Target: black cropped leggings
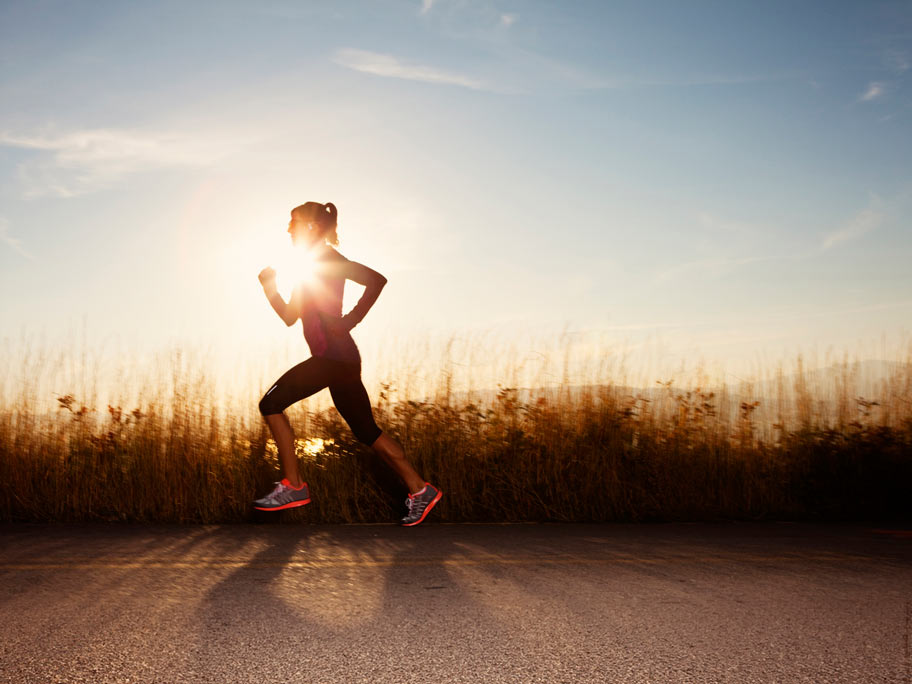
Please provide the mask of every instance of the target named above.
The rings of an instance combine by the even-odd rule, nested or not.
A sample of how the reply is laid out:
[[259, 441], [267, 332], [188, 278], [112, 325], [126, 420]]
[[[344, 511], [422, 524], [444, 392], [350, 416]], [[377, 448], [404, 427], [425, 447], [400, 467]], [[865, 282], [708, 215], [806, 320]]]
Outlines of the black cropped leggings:
[[360, 363], [342, 361], [321, 357], [312, 357], [285, 372], [265, 394], [259, 403], [259, 410], [264, 415], [280, 414], [290, 405], [328, 387], [336, 407], [348, 424], [357, 439], [364, 444], [372, 445], [382, 432], [374, 421], [369, 398], [360, 376]]

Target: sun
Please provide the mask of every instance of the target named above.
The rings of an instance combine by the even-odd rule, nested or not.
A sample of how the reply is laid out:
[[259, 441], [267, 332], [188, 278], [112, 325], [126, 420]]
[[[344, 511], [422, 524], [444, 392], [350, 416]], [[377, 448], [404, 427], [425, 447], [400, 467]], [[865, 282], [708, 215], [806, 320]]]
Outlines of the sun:
[[316, 279], [318, 265], [314, 251], [301, 246], [289, 246], [276, 255], [274, 263], [270, 265], [276, 270], [277, 278], [277, 286], [280, 292], [289, 293], [297, 286], [303, 284], [312, 284]]
[[[255, 230], [233, 223], [223, 231], [231, 234], [231, 239], [224, 241], [214, 262], [215, 270], [211, 274], [214, 278], [214, 285], [231, 305], [226, 314], [240, 310], [249, 311], [260, 310], [264, 313], [269, 310], [268, 302], [265, 307], [262, 288], [256, 277], [266, 266], [276, 270], [276, 286], [283, 298], [289, 300], [298, 284], [314, 285], [317, 265], [314, 253], [301, 246], [293, 245], [287, 233], [281, 228], [273, 231]], [[267, 218], [245, 221], [248, 225], [258, 226], [270, 223]]]

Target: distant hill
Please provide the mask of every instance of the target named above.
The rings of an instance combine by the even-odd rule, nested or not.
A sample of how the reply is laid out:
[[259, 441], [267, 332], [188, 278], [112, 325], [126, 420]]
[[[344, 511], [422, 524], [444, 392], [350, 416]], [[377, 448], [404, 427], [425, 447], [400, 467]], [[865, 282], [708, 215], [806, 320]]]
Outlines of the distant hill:
[[[811, 394], [821, 398], [839, 394], [845, 385], [847, 391], [869, 398], [875, 397], [881, 391], [883, 384], [893, 378], [912, 378], [912, 364], [882, 360], [865, 360], [844, 365], [832, 365], [824, 368], [807, 370], [800, 379], [797, 374], [786, 374], [781, 378], [781, 385], [787, 393], [794, 392], [802, 379], [806, 388]], [[780, 379], [772, 378], [751, 384], [751, 394], [761, 397], [775, 396], [779, 390]], [[726, 383], [730, 391], [738, 393], [744, 389], [746, 383], [740, 382]]]
[[[912, 364], [882, 360], [867, 360], [852, 363], [808, 370], [803, 373], [803, 383], [809, 392], [819, 398], [834, 396], [841, 391], [843, 384], [847, 384], [847, 391], [854, 391], [867, 398], [875, 397], [884, 383], [892, 378], [908, 377], [912, 382]], [[794, 393], [800, 377], [794, 373], [786, 373], [780, 380], [774, 377], [754, 382], [737, 381], [727, 382], [719, 386], [703, 388], [705, 392], [726, 393], [732, 397], [749, 395], [758, 399], [776, 396], [781, 385], [786, 394]], [[515, 388], [518, 400], [522, 403], [529, 403], [541, 396], [552, 398], [559, 392], [564, 396], [574, 398], [589, 392], [597, 395], [606, 384], [579, 384], [579, 385]], [[484, 405], [491, 405], [503, 388], [487, 388], [479, 390], [453, 392], [451, 399], [458, 404], [471, 400]], [[641, 387], [613, 385], [609, 384], [615, 393], [622, 396], [644, 397], [649, 399], [667, 395], [668, 390], [662, 386]], [[692, 389], [689, 385], [672, 386], [672, 391], [676, 393]], [[434, 401], [435, 397], [427, 397], [423, 401]]]

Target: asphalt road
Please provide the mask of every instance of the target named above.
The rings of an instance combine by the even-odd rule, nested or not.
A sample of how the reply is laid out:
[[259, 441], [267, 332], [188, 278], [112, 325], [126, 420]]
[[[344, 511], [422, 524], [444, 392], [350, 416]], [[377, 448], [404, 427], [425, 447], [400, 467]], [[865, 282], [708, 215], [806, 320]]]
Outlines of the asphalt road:
[[0, 525], [0, 682], [220, 682], [902, 682], [911, 682], [910, 633], [912, 614], [912, 532], [861, 527], [786, 524], [652, 525], [424, 525], [418, 527], [270, 525], [226, 526]]

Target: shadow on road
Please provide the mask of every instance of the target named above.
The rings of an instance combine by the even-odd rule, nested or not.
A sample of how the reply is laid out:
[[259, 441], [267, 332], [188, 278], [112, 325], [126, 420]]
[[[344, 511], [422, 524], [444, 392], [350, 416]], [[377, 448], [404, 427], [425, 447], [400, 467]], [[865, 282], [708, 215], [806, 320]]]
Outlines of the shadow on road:
[[[221, 550], [249, 557], [243, 566], [229, 570], [206, 590], [194, 618], [197, 634], [182, 671], [197, 677], [231, 676], [224, 663], [243, 658], [245, 653], [261, 658], [267, 652], [271, 661], [260, 665], [274, 677], [305, 677], [324, 682], [352, 670], [373, 681], [403, 681], [428, 666], [428, 654], [436, 654], [437, 666], [457, 671], [466, 665], [455, 661], [450, 642], [453, 633], [478, 634], [480, 652], [512, 654], [516, 643], [515, 625], [505, 623], [488, 601], [492, 586], [499, 586], [520, 598], [524, 592], [497, 563], [461, 566], [479, 554], [495, 557], [497, 548], [466, 547], [456, 535], [440, 534], [442, 527], [389, 530], [372, 526], [336, 527], [278, 526], [245, 529], [232, 537], [233, 550], [220, 539]], [[522, 600], [516, 600], [516, 610], [521, 612]]]

